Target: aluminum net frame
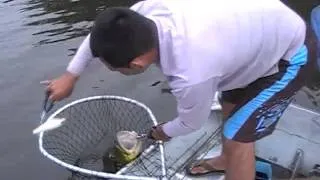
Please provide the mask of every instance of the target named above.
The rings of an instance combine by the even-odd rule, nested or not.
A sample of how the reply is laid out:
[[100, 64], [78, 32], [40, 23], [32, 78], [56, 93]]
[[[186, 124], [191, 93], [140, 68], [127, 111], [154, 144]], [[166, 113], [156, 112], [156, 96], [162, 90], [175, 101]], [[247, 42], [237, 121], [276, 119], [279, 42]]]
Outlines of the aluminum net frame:
[[[114, 146], [116, 133], [123, 130], [134, 131], [138, 133], [145, 133], [153, 126], [158, 124], [151, 110], [145, 105], [137, 101], [125, 97], [113, 96], [94, 96], [74, 101], [64, 106], [53, 113], [47, 118], [66, 118], [65, 123], [59, 128], [46, 132], [39, 133], [39, 149], [44, 156], [61, 166], [70, 170], [72, 174], [68, 180], [128, 179], [137, 179], [141, 180], [148, 179], [175, 179], [175, 176], [189, 163], [197, 156], [211, 148], [213, 144], [216, 144], [220, 132], [219, 128], [213, 131], [211, 126], [205, 129], [192, 138], [188, 137], [188, 144], [184, 139], [182, 145], [176, 138], [166, 145], [166, 152], [162, 142], [155, 142], [151, 140], [145, 140], [143, 144], [143, 152], [137, 159], [115, 171], [110, 171], [110, 167], [105, 166], [106, 162], [104, 158], [107, 152]], [[173, 152], [172, 150], [177, 148], [181, 150]]]
[[[145, 140], [143, 144], [143, 151], [150, 152], [148, 149], [159, 149], [162, 153], [160, 154], [161, 164], [160, 170], [155, 166], [160, 174], [154, 174], [147, 172], [148, 176], [124, 175], [117, 174], [113, 171], [111, 172], [104, 172], [105, 167], [104, 158], [109, 150], [114, 146], [117, 132], [125, 130], [135, 131], [138, 133], [146, 133], [152, 126], [157, 125], [157, 121], [149, 108], [140, 102], [125, 97], [113, 96], [94, 96], [77, 100], [59, 109], [47, 118], [67, 118], [62, 126], [56, 129], [49, 131], [40, 133], [39, 140], [39, 148], [42, 154], [56, 163], [68, 169], [72, 172], [72, 177], [68, 179], [103, 179], [107, 178], [124, 179], [159, 179], [166, 175], [162, 143], [149, 140]], [[141, 154], [138, 158], [144, 158]]]

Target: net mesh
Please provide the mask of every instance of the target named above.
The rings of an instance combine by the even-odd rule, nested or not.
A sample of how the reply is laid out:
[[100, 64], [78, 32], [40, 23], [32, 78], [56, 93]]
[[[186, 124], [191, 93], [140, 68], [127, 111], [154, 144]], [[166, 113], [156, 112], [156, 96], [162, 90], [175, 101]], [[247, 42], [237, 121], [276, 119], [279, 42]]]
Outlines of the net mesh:
[[[112, 160], [110, 160], [108, 154], [115, 147], [117, 131], [134, 131], [138, 133], [145, 133], [154, 125], [152, 120], [146, 109], [131, 102], [118, 99], [93, 99], [95, 100], [86, 101], [76, 104], [65, 109], [55, 116], [58, 118], [66, 118], [64, 125], [54, 130], [43, 133], [43, 148], [51, 155], [66, 163], [90, 170], [108, 172], [114, 173], [118, 170]], [[97, 177], [92, 177], [74, 172], [69, 179], [102, 179]], [[153, 143], [153, 141], [147, 139], [143, 141], [142, 151]]]

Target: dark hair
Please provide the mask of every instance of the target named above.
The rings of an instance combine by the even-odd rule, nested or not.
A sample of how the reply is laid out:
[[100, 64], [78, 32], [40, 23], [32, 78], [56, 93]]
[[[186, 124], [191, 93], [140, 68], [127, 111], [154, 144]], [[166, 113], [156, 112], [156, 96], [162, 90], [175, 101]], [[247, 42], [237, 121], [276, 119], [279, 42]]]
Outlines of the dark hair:
[[129, 63], [135, 58], [150, 50], [155, 47], [157, 42], [156, 33], [156, 28], [155, 24], [151, 20], [128, 8], [118, 7], [113, 7], [105, 10], [98, 15], [91, 31], [90, 40], [90, 45], [92, 52], [95, 57], [102, 57], [103, 60], [113, 67], [128, 67]]

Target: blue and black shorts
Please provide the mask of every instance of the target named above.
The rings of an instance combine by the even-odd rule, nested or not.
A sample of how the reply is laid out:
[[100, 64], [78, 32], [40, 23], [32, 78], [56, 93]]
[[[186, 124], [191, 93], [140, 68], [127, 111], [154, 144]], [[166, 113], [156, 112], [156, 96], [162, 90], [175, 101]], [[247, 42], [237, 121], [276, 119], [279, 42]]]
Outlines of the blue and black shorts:
[[271, 134], [274, 130], [280, 118], [285, 110], [292, 101], [294, 96], [305, 84], [308, 74], [308, 70], [310, 66], [308, 60], [308, 51], [306, 46], [303, 46], [295, 56], [290, 61], [280, 60], [279, 65], [279, 71], [275, 74], [261, 78], [250, 84], [247, 87], [228, 91], [222, 92], [222, 100], [236, 105], [229, 117], [225, 121], [223, 133], [226, 138], [229, 139], [240, 142], [253, 142]]

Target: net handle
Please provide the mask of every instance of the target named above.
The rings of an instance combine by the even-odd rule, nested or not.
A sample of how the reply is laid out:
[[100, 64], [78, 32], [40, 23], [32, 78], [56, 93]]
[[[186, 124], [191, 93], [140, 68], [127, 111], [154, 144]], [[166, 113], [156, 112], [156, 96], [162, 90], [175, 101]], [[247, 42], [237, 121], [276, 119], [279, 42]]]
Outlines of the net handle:
[[47, 91], [45, 93], [44, 101], [43, 99], [42, 112], [40, 118], [40, 124], [42, 124], [43, 123], [46, 116], [49, 111], [51, 111], [51, 109], [52, 109], [54, 105], [54, 101], [53, 101], [49, 99], [50, 93], [51, 92]]
[[53, 107], [54, 105], [54, 101], [53, 101], [49, 99], [50, 93], [51, 92], [47, 91], [45, 92], [45, 96], [43, 104], [43, 109], [46, 113], [50, 111]]

